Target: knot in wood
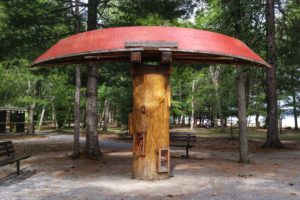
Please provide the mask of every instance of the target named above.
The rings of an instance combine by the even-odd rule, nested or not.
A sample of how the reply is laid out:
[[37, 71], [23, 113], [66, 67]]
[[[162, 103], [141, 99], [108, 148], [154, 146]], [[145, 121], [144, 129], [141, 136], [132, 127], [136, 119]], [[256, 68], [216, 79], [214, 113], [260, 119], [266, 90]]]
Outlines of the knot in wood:
[[146, 109], [145, 105], [142, 105], [140, 108], [141, 113], [144, 114], [146, 113]]

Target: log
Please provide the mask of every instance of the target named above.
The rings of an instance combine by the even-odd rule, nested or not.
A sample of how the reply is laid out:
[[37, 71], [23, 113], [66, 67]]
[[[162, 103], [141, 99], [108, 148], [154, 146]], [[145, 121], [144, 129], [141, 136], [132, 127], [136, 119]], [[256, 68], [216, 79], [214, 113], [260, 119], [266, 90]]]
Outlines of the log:
[[[159, 180], [169, 178], [169, 161], [168, 152], [166, 152], [164, 158], [159, 158], [160, 153], [158, 152], [169, 150], [169, 125], [170, 93], [169, 78], [171, 66], [170, 64], [162, 64], [158, 66], [145, 66], [132, 64], [131, 70], [133, 79], [133, 109], [132, 114], [133, 138], [133, 178], [144, 180]], [[163, 170], [158, 169], [161, 163], [158, 162], [163, 161], [166, 163]], [[168, 162], [164, 161], [168, 158]]]

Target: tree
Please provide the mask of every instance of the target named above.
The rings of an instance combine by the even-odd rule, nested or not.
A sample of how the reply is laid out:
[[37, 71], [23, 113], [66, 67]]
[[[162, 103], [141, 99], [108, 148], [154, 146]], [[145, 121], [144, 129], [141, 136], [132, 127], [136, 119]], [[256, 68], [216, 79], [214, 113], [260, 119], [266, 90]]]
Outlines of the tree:
[[279, 148], [284, 147], [279, 138], [278, 131], [278, 118], [277, 95], [277, 89], [276, 72], [275, 39], [275, 23], [274, 4], [274, 0], [266, 0], [266, 27], [267, 49], [267, 62], [273, 67], [266, 69], [267, 80], [266, 78], [267, 84], [267, 114], [268, 112], [267, 119], [268, 126], [267, 129], [267, 137], [266, 141], [263, 146], [264, 147], [269, 148], [274, 147]]
[[[98, 158], [102, 155], [99, 146], [97, 125], [98, 123], [97, 97], [98, 81], [98, 69], [97, 64], [93, 63], [94, 64], [88, 64], [87, 68], [88, 78], [87, 82], [86, 99], [86, 152], [88, 156]], [[88, 21], [87, 23], [88, 27], [88, 31], [97, 29], [97, 8], [99, 3], [98, 0], [88, 0]]]
[[[239, 129], [239, 147], [240, 157], [239, 162], [244, 163], [248, 163], [250, 162], [248, 148], [248, 140], [247, 127], [246, 116], [247, 108], [246, 103], [247, 105], [246, 92], [246, 83], [247, 75], [245, 71], [242, 67], [238, 67], [238, 76], [237, 80], [238, 96], [238, 107]], [[234, 17], [235, 21], [234, 25], [235, 29], [235, 36], [236, 38], [240, 38], [241, 26], [240, 28], [241, 19], [240, 0], [234, 0], [233, 4], [234, 4], [235, 8]]]
[[[74, 103], [74, 140], [73, 153], [72, 158], [75, 159], [79, 159], [80, 153], [80, 100], [81, 78], [80, 65], [76, 65], [75, 68], [75, 73], [76, 85]], [[75, 25], [75, 33], [81, 32], [80, 31], [80, 21], [79, 4], [79, 0], [75, 0], [75, 16], [76, 20]]]
[[300, 73], [299, 65], [300, 43], [300, 38], [299, 34], [300, 28], [300, 2], [296, 0], [292, 0], [287, 2], [283, 5], [279, 4], [277, 6], [281, 15], [282, 16], [278, 19], [277, 34], [277, 51], [279, 56], [277, 60], [278, 66], [277, 70], [280, 75], [277, 79], [280, 83], [278, 86], [280, 97], [280, 101], [284, 102], [286, 112], [283, 112], [287, 115], [293, 114], [294, 118], [294, 126], [296, 131], [298, 128], [298, 119], [300, 107], [299, 104], [300, 79], [299, 81]]

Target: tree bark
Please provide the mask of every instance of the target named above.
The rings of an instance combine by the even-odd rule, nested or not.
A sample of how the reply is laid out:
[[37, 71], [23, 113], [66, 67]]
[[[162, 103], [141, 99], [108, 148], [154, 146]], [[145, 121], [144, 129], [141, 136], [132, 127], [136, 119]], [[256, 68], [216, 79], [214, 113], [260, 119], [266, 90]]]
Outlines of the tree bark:
[[[28, 107], [28, 134], [35, 134], [35, 126], [34, 117], [35, 111], [37, 104], [35, 101]], [[39, 80], [35, 81], [35, 82], [33, 94], [34, 98], [35, 97], [39, 96], [40, 86], [40, 82], [41, 84], [40, 80]], [[30, 87], [29, 90], [30, 92]]]
[[107, 98], [106, 99], [104, 105], [104, 118], [103, 127], [103, 131], [107, 131], [108, 130], [109, 116], [109, 102]]
[[260, 117], [259, 113], [256, 113], [255, 121], [256, 125], [256, 128], [260, 128], [259, 115]]
[[250, 163], [248, 148], [248, 136], [247, 131], [246, 110], [246, 87], [245, 89], [246, 81], [246, 73], [241, 69], [239, 69], [238, 82], [238, 107], [239, 127], [239, 147], [240, 157], [239, 162], [244, 163]]
[[160, 148], [164, 148], [169, 149], [169, 134], [170, 96], [169, 75], [171, 66], [167, 66], [163, 65], [159, 66], [132, 66], [133, 88], [133, 114], [132, 112], [134, 130], [133, 141], [133, 178], [147, 180], [154, 180], [165, 179], [169, 177], [169, 165], [166, 173], [159, 173], [157, 165], [159, 161], [158, 158], [158, 152]]
[[41, 126], [42, 126], [45, 112], [45, 105], [43, 105], [43, 106], [40, 118], [39, 123], [38, 129], [41, 130]]
[[[239, 130], [239, 149], [240, 157], [239, 162], [244, 163], [250, 163], [248, 145], [247, 121], [246, 119], [247, 105], [247, 101], [248, 99], [246, 94], [247, 92], [246, 90], [247, 74], [243, 68], [239, 67], [238, 67], [237, 71], [238, 75], [237, 79], [238, 95], [238, 108]], [[235, 37], [239, 39], [240, 38], [241, 28], [241, 7], [240, 0], [235, 0], [234, 4], [235, 8], [233, 13], [235, 21], [234, 25], [235, 31]], [[231, 138], [232, 136], [232, 124], [231, 126]]]
[[[87, 155], [93, 158], [99, 158], [101, 155], [98, 138], [98, 133], [97, 131], [98, 123], [97, 116], [98, 118], [97, 101], [98, 78], [98, 69], [96, 64], [90, 64], [87, 66], [88, 78], [87, 82], [86, 101], [86, 151]], [[87, 26], [88, 31], [97, 29], [97, 8], [99, 3], [98, 0], [89, 0], [88, 3], [88, 28]]]
[[53, 99], [51, 103], [52, 109], [52, 122], [56, 129], [58, 128], [57, 118], [56, 115], [55, 107], [53, 101]]
[[89, 70], [87, 86], [86, 95], [86, 132], [87, 136], [86, 145], [86, 152], [88, 156], [93, 157], [97, 157], [101, 156], [100, 148], [99, 147], [98, 134], [97, 127], [98, 121], [97, 98], [98, 76], [98, 69], [96, 65], [95, 64], [91, 64], [89, 65], [88, 66]]
[[298, 122], [297, 117], [298, 119], [297, 110], [297, 103], [296, 98], [296, 94], [295, 90], [292, 97], [293, 99], [293, 110], [294, 118], [295, 130], [298, 130]]
[[88, 0], [88, 16], [87, 27], [87, 31], [94, 30], [98, 29], [97, 28], [97, 9], [99, 4], [99, 0]]
[[274, 4], [274, 0], [266, 0], [266, 27], [267, 49], [267, 61], [273, 68], [266, 68], [267, 80], [267, 109], [268, 121], [267, 136], [266, 141], [262, 147], [269, 148], [279, 148], [284, 147], [279, 138], [278, 131], [278, 117], [277, 98], [276, 67], [275, 62], [276, 64], [275, 49], [275, 25]]
[[191, 108], [191, 117], [190, 120], [191, 118], [190, 127], [192, 130], [194, 127], [194, 120], [195, 116], [194, 115], [194, 98], [195, 84], [195, 80], [193, 80], [192, 83], [192, 93]]
[[74, 103], [74, 136], [73, 153], [72, 158], [75, 159], [79, 159], [80, 155], [80, 116], [80, 99], [81, 93], [80, 95], [81, 85], [81, 76], [80, 67], [78, 64], [75, 68], [76, 84], [75, 96]]
[[[210, 67], [210, 71], [215, 90], [216, 94], [216, 101], [217, 107], [216, 112], [217, 110], [219, 115], [220, 121], [220, 132], [224, 132], [224, 122], [222, 110], [221, 103], [220, 93], [219, 88], [219, 80], [220, 70], [220, 66], [217, 66], [215, 70], [214, 67]], [[217, 126], [217, 121], [215, 123]]]
[[[80, 155], [80, 100], [81, 92], [80, 94], [81, 86], [81, 77], [80, 66], [78, 65], [76, 65], [75, 70], [75, 76], [76, 82], [75, 89], [74, 108], [74, 138], [73, 149], [73, 153], [71, 157], [74, 159], [79, 159]], [[76, 20], [75, 24], [75, 33], [79, 33], [80, 31], [80, 21], [79, 4], [79, 0], [75, 0], [75, 16]]]

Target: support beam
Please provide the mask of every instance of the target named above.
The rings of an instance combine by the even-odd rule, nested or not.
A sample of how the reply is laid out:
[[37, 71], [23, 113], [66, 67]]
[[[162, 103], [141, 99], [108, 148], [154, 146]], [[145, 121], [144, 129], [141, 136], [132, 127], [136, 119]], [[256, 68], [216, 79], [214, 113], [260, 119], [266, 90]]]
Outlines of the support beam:
[[171, 66], [170, 64], [165, 65], [153, 66], [135, 65], [133, 64], [131, 69], [133, 80], [133, 109], [132, 116], [133, 138], [133, 178], [145, 180], [157, 180], [169, 178], [169, 124], [170, 94], [169, 77]]

